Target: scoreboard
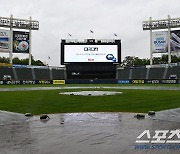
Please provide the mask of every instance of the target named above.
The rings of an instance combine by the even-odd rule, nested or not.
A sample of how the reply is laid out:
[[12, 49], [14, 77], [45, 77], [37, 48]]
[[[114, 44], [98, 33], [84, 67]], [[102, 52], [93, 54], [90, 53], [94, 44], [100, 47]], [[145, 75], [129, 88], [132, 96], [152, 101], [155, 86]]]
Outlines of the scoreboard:
[[100, 40], [97, 41], [93, 39], [89, 39], [84, 42], [73, 41], [71, 42], [64, 40], [61, 41], [61, 64], [64, 65], [74, 63], [106, 63], [119, 64], [121, 61], [121, 41], [119, 40], [109, 41], [103, 42]]

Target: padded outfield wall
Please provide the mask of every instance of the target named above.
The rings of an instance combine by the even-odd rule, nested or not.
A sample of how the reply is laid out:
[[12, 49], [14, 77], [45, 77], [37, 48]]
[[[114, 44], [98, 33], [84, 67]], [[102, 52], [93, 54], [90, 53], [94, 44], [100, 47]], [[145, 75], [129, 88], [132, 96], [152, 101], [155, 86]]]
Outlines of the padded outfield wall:
[[[146, 67], [140, 68], [131, 68], [117, 69], [116, 72], [116, 79], [101, 79], [103, 80], [97, 79], [84, 79], [78, 78], [74, 80], [67, 80], [66, 73], [66, 69], [64, 68], [24, 68], [4, 67], [0, 67], [0, 80], [2, 84], [6, 84], [6, 81], [2, 81], [4, 80], [4, 75], [10, 75], [13, 82], [16, 81], [21, 84], [25, 83], [26, 84], [27, 83], [23, 81], [33, 81], [49, 81], [47, 82], [48, 84], [50, 80], [51, 82], [49, 83], [53, 83], [53, 80], [66, 80], [66, 83], [118, 83], [142, 83], [140, 82], [149, 83], [179, 83], [180, 77], [180, 66], [173, 66], [175, 67], [161, 68], [144, 68]], [[38, 83], [40, 82], [36, 82], [34, 83]], [[11, 83], [10, 80], [9, 83]]]
[[149, 68], [144, 67], [132, 68], [118, 68], [116, 72], [116, 79], [152, 79], [150, 80], [155, 79], [180, 79], [180, 66], [174, 66], [172, 67], [165, 67]]

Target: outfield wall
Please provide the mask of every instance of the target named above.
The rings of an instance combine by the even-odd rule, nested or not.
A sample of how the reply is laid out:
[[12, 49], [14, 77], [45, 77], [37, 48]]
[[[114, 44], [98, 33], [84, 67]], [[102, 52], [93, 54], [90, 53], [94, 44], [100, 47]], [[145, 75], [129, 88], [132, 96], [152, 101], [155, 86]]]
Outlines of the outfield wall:
[[[9, 67], [1, 66], [0, 69], [0, 80], [3, 80], [4, 75], [7, 75], [11, 76], [11, 80], [67, 80], [67, 75], [66, 68], [59, 68], [39, 67], [13, 67]], [[149, 68], [142, 67], [138, 68], [118, 68], [116, 71], [116, 77], [113, 79], [120, 80], [129, 80], [129, 82], [132, 80], [159, 80], [159, 81], [164, 79], [180, 79], [180, 66], [172, 66], [174, 67], [169, 67]], [[90, 81], [94, 80], [96, 79], [90, 78], [86, 80], [83, 79], [78, 77], [78, 73], [75, 73], [76, 77], [75, 82], [85, 82], [90, 83]], [[106, 83], [110, 83], [109, 82], [114, 83], [114, 81], [112, 82], [112, 81], [108, 79], [109, 80], [103, 80], [101, 81], [106, 81]], [[74, 82], [73, 80], [68, 80], [69, 83]], [[99, 78], [96, 82], [100, 82]], [[105, 75], [102, 71], [102, 76]], [[82, 80], [77, 80], [80, 79]]]
[[166, 79], [158, 80], [160, 79], [152, 80], [149, 79], [143, 80], [136, 79], [132, 80], [103, 80], [97, 79], [95, 80], [0, 80], [0, 85], [27, 85], [42, 84], [40, 85], [47, 84], [61, 85], [68, 84], [180, 84], [180, 80], [178, 79]]
[[12, 80], [45, 80], [62, 79], [66, 79], [66, 72], [65, 68], [57, 68], [39, 67], [29, 67], [25, 66], [27, 67], [0, 67], [0, 80], [3, 80], [3, 76], [6, 75], [10, 75]]
[[171, 75], [172, 76], [176, 77], [173, 79], [180, 79], [180, 66], [174, 66], [172, 67], [162, 67], [148, 68], [144, 67], [132, 68], [118, 68], [116, 72], [116, 79], [171, 79]]

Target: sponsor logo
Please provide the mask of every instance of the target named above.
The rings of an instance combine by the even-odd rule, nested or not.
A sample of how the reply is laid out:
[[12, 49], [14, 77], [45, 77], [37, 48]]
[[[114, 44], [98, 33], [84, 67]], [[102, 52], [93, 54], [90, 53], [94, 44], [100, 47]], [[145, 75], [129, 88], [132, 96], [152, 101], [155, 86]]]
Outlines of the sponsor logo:
[[51, 84], [51, 82], [47, 80], [41, 80], [40, 79], [39, 84]]
[[53, 80], [53, 84], [65, 84], [65, 80]]
[[131, 82], [128, 80], [118, 80], [118, 84], [129, 84]]
[[92, 59], [88, 58], [88, 61], [94, 61], [94, 59]]
[[113, 54], [107, 54], [106, 57], [107, 60], [111, 60], [112, 62], [116, 62], [116, 59]]
[[150, 83], [155, 84], [159, 84], [160, 82], [160, 80], [149, 80], [145, 81], [149, 84], [152, 84]]
[[175, 84], [176, 82], [176, 80], [162, 80], [162, 83], [169, 84]]
[[0, 32], [0, 36], [8, 36], [7, 32]]
[[23, 79], [22, 84], [35, 84], [35, 81], [31, 80], [24, 80]]
[[84, 47], [84, 51], [98, 51], [98, 47]]
[[113, 60], [114, 58], [113, 54], [109, 54], [105, 57], [109, 60]]
[[8, 85], [13, 85], [20, 84], [22, 83], [18, 80], [14, 81], [6, 81], [7, 86]]
[[132, 83], [135, 84], [144, 84], [146, 82], [143, 80], [132, 80]]

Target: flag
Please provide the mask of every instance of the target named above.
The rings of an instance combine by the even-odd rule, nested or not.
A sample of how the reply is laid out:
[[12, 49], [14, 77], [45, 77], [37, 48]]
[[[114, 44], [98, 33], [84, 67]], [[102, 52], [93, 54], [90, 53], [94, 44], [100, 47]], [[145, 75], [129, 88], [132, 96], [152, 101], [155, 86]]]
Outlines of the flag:
[[94, 33], [94, 31], [90, 30], [90, 33]]
[[114, 35], [115, 36], [117, 37], [117, 34], [115, 32]]
[[68, 33], [68, 34], [71, 38], [72, 35]]

